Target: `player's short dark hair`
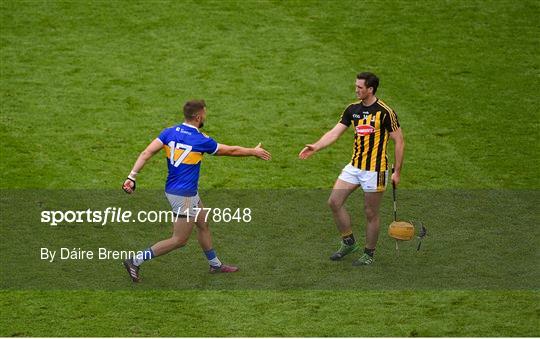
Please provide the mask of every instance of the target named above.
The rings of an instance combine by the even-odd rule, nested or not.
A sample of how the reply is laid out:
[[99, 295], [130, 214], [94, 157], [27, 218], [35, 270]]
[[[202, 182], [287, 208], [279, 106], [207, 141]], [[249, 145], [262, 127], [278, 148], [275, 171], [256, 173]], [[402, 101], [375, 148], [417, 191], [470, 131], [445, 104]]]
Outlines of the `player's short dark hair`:
[[362, 72], [357, 74], [357, 79], [363, 79], [365, 82], [367, 88], [372, 87], [373, 89], [373, 94], [375, 94], [377, 90], [379, 83], [379, 78], [374, 74], [370, 72]]
[[196, 117], [198, 113], [206, 107], [205, 101], [201, 99], [202, 100], [192, 100], [188, 101], [184, 104], [183, 111], [184, 116], [186, 120], [192, 120]]

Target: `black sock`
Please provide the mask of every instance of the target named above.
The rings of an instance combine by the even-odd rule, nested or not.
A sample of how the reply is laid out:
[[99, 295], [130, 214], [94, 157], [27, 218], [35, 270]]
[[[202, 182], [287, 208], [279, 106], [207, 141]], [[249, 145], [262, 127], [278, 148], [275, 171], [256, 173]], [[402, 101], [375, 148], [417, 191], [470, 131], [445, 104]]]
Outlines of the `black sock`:
[[342, 236], [343, 243], [348, 246], [351, 246], [355, 244], [355, 239], [353, 233], [350, 234], [345, 236]]
[[374, 254], [375, 249], [372, 249], [364, 248], [364, 253], [368, 254], [371, 258], [372, 256], [373, 258]]

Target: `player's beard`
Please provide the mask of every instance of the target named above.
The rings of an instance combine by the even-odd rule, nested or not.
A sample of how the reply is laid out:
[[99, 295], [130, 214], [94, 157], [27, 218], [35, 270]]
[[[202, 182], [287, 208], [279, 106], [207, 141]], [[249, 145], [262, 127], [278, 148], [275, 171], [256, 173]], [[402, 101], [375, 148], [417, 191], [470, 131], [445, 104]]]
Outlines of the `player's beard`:
[[204, 122], [201, 122], [199, 126], [199, 128], [202, 128], [204, 126]]

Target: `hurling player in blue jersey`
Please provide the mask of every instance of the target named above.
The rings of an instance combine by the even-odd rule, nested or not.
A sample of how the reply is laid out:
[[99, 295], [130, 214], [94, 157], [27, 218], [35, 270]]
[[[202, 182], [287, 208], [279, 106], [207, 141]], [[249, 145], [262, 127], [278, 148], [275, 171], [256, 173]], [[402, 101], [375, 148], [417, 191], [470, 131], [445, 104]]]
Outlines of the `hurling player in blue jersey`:
[[131, 278], [135, 282], [140, 282], [139, 267], [143, 262], [164, 254], [185, 245], [191, 235], [194, 225], [196, 225], [198, 242], [203, 250], [210, 266], [210, 273], [227, 273], [239, 271], [237, 267], [222, 264], [213, 249], [211, 235], [206, 217], [206, 211], [200, 209], [197, 220], [193, 221], [197, 213], [195, 209], [203, 206], [198, 194], [198, 184], [201, 161], [204, 153], [221, 156], [252, 156], [265, 160], [270, 160], [271, 156], [269, 152], [262, 148], [260, 143], [254, 148], [248, 148], [218, 144], [215, 140], [198, 131], [203, 127], [206, 117], [206, 106], [204, 100], [192, 100], [185, 103], [183, 108], [184, 118], [184, 123], [166, 129], [153, 141], [147, 147], [139, 156], [123, 185], [123, 189], [128, 193], [133, 193], [136, 186], [136, 177], [149, 159], [163, 148], [167, 157], [168, 175], [165, 190], [166, 196], [174, 213], [177, 217], [173, 224], [173, 232], [170, 238], [160, 241], [143, 251], [141, 255], [124, 261], [124, 265]]

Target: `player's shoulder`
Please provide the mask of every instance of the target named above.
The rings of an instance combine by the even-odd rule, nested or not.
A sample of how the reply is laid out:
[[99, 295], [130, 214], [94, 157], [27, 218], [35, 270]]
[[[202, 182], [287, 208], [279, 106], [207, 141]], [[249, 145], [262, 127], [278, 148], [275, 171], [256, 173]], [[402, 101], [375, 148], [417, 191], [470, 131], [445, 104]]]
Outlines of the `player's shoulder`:
[[197, 129], [191, 136], [191, 140], [196, 143], [206, 143], [211, 141], [213, 140], [215, 140], [205, 133]]
[[389, 114], [391, 113], [395, 114], [394, 110], [390, 107], [387, 103], [380, 99], [378, 99], [377, 104], [383, 109], [381, 110], [387, 111], [385, 112]]
[[171, 136], [171, 134], [173, 134], [177, 126], [171, 126], [163, 129], [160, 134], [160, 138], [167, 138]]
[[358, 111], [362, 106], [362, 101], [360, 100], [361, 101], [356, 101], [349, 104], [345, 109], [343, 114], [345, 115], [345, 114], [349, 115], [354, 113]]
[[177, 126], [178, 128], [178, 125], [173, 126], [165, 127], [163, 130], [163, 132], [169, 132], [173, 131]]
[[360, 107], [362, 104], [362, 100], [358, 100], [358, 101], [353, 102], [347, 105], [346, 110], [351, 108]]

